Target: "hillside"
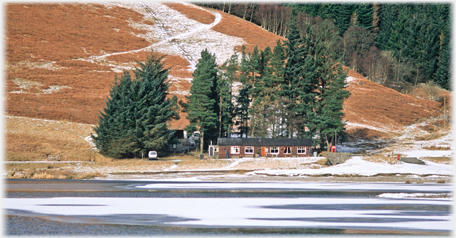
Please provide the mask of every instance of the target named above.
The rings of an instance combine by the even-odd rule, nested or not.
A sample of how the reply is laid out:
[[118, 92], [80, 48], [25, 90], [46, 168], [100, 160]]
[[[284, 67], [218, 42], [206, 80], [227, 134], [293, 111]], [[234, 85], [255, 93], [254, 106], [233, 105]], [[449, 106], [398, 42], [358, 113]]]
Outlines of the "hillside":
[[[170, 80], [171, 84], [170, 93], [183, 100], [191, 85], [192, 73], [202, 50], [206, 48], [217, 56], [217, 63], [221, 64], [233, 53], [233, 49], [239, 50], [243, 43], [249, 51], [257, 44], [261, 50], [267, 46], [273, 47], [277, 41], [285, 38], [270, 33], [251, 23], [219, 11], [211, 9], [206, 9], [185, 3], [162, 4], [158, 3], [112, 4], [6, 4], [6, 76], [5, 80], [6, 94], [6, 115], [81, 123], [95, 125], [98, 113], [105, 105], [105, 101], [115, 77], [125, 70], [131, 70], [136, 65], [135, 60], [142, 61], [152, 49], [160, 54], [167, 55], [165, 67], [171, 67]], [[351, 95], [344, 106], [349, 133], [359, 133], [377, 135], [396, 131], [424, 117], [441, 115], [441, 103], [416, 98], [402, 94], [369, 81], [362, 76], [350, 70], [348, 79]], [[7, 143], [14, 143], [19, 152], [22, 144], [25, 149], [31, 142], [7, 129]], [[185, 118], [185, 114], [181, 112], [181, 120], [171, 122], [172, 129], [183, 129], [188, 122]], [[33, 137], [34, 142], [40, 138]], [[42, 152], [35, 148], [36, 153]]]

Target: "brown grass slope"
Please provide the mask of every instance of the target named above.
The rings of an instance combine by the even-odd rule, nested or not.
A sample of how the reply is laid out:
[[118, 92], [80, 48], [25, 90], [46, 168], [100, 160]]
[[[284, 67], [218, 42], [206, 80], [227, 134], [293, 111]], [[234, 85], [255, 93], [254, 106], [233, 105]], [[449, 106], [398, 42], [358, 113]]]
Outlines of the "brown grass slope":
[[345, 101], [344, 106], [345, 119], [350, 122], [373, 126], [388, 130], [397, 130], [406, 125], [412, 124], [422, 118], [426, 118], [436, 116], [441, 114], [442, 104], [434, 101], [421, 99], [407, 95], [402, 94], [394, 90], [368, 80], [361, 75], [351, 70], [347, 75], [356, 79], [349, 82], [348, 90], [351, 94], [349, 98]]
[[[93, 63], [81, 60], [108, 53], [129, 51], [146, 47], [154, 43], [140, 36], [145, 30], [135, 28], [129, 23], [155, 24], [142, 14], [129, 9], [95, 4], [16, 4], [6, 4], [6, 76], [5, 80], [6, 94], [6, 115], [55, 120], [80, 123], [97, 124], [97, 113], [105, 106], [105, 101], [115, 76], [120, 74], [112, 70], [112, 65], [135, 66], [135, 60], [144, 61], [148, 52], [126, 53], [107, 57], [103, 60]], [[363, 85], [351, 83], [348, 89], [353, 93], [345, 104], [346, 119], [353, 122], [378, 126], [398, 126], [410, 123], [424, 117], [438, 114], [439, 104], [431, 101], [421, 100], [407, 96], [368, 81], [359, 75], [355, 75]], [[24, 131], [20, 133], [7, 129], [7, 151], [16, 158], [22, 153], [27, 157], [34, 153], [43, 154], [48, 150], [53, 153], [64, 151], [70, 140], [66, 138], [64, 144], [53, 140], [59, 140], [59, 132], [52, 133], [52, 139], [49, 133], [24, 135]], [[285, 39], [270, 33], [251, 23], [219, 11], [222, 16], [222, 21], [211, 29], [221, 33], [244, 38], [248, 52], [257, 44], [262, 50], [267, 46], [274, 47], [276, 41]], [[214, 15], [206, 11], [183, 4], [168, 4], [168, 6], [197, 21], [207, 24], [214, 20]], [[189, 63], [180, 56], [170, 55], [166, 58], [165, 67], [172, 67], [170, 75], [182, 78], [191, 78], [191, 72], [187, 71]], [[188, 81], [179, 80], [172, 83], [170, 91], [188, 91], [191, 85]], [[180, 120], [171, 122], [172, 128], [183, 129], [188, 122], [183, 113]], [[43, 142], [55, 145], [46, 148], [36, 143]], [[87, 151], [89, 147], [78, 146], [82, 150]], [[183, 101], [185, 95], [177, 95]], [[73, 157], [79, 157], [76, 151]]]

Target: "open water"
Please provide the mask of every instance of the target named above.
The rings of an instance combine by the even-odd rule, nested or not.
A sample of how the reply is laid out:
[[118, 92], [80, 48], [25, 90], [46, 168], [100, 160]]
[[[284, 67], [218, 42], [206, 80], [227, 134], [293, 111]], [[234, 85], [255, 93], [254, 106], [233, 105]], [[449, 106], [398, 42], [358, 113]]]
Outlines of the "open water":
[[347, 236], [372, 234], [391, 235], [450, 235], [452, 230], [451, 211], [452, 200], [443, 200], [435, 197], [425, 199], [383, 198], [380, 194], [436, 194], [444, 197], [452, 192], [452, 187], [448, 184], [348, 183], [312, 183], [292, 182], [238, 183], [204, 182], [125, 180], [113, 181], [101, 180], [5, 180], [6, 190], [4, 202], [4, 210], [6, 217], [5, 235], [42, 235], [49, 236], [76, 235], [103, 236], [120, 235], [124, 236], [169, 235], [176, 236], [207, 235], [211, 236], [228, 235], [262, 236], [269, 235], [324, 235]]

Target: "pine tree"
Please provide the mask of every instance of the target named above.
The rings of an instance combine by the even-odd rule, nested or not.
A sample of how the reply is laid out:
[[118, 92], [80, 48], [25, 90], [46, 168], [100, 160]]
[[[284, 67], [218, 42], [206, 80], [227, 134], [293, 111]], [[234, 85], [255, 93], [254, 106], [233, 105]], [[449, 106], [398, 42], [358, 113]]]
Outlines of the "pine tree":
[[[291, 111], [296, 113], [294, 108], [294, 103], [296, 100], [299, 89], [295, 86], [300, 80], [302, 76], [302, 68], [301, 68], [304, 63], [303, 61], [305, 52], [303, 51], [301, 38], [297, 20], [297, 11], [293, 10], [288, 24], [287, 41], [285, 41], [287, 61], [284, 70], [284, 79], [282, 85], [282, 97], [285, 97], [290, 100], [293, 104], [290, 104], [291, 108]], [[288, 130], [287, 135], [288, 138], [293, 138], [294, 130], [297, 126], [296, 121], [293, 120], [299, 118], [294, 115], [288, 115], [287, 117], [286, 126]]]
[[120, 80], [116, 77], [115, 82], [110, 91], [110, 97], [107, 99], [106, 108], [100, 113], [98, 126], [94, 128], [96, 135], [92, 135], [97, 147], [101, 154], [115, 158], [131, 158], [137, 156], [150, 150], [163, 151], [171, 136], [166, 124], [169, 120], [178, 118], [177, 96], [175, 96], [171, 99], [166, 99], [169, 86], [166, 81], [168, 75], [169, 69], [164, 69], [162, 61], [165, 56], [159, 57], [157, 54], [153, 53], [147, 57], [146, 63], [137, 62], [141, 67], [134, 70], [135, 78], [133, 81], [129, 72], [125, 71]]
[[239, 90], [239, 94], [236, 98], [237, 105], [236, 108], [235, 112], [238, 119], [235, 124], [235, 125], [239, 127], [241, 135], [241, 137], [246, 136], [246, 138], [249, 131], [249, 113], [250, 103], [251, 101], [249, 95], [250, 87], [252, 86], [244, 84], [242, 88]]
[[334, 45], [339, 44], [339, 36], [335, 33], [335, 28], [330, 21], [324, 20], [318, 32], [315, 33], [315, 42], [312, 47], [315, 48], [314, 69], [319, 73], [314, 75], [318, 80], [318, 90], [314, 90], [316, 95], [312, 113], [315, 116], [311, 117], [312, 122], [308, 124], [310, 129], [319, 135], [319, 142], [326, 141], [326, 145], [330, 146], [329, 142], [331, 133], [344, 131], [344, 124], [342, 120], [344, 114], [341, 111], [344, 100], [349, 97], [349, 92], [344, 89], [345, 85], [345, 80], [347, 73], [342, 70], [341, 58], [333, 51]]
[[283, 111], [280, 107], [281, 106], [279, 102], [281, 100], [280, 91], [281, 85], [283, 84], [283, 80], [285, 67], [286, 55], [284, 46], [279, 39], [274, 47], [268, 68], [270, 71], [265, 79], [265, 87], [264, 91], [270, 102], [271, 106], [267, 109], [268, 113], [268, 120], [272, 130], [271, 133], [272, 138], [279, 137], [280, 133], [281, 124], [280, 115]]
[[333, 69], [337, 73], [329, 75], [328, 74], [324, 75], [327, 81], [327, 88], [322, 95], [321, 93], [322, 99], [320, 103], [321, 110], [318, 116], [315, 120], [316, 127], [319, 128], [319, 133], [320, 137], [326, 144], [328, 152], [332, 144], [332, 139], [337, 135], [343, 133], [345, 129], [345, 125], [342, 120], [344, 116], [343, 109], [343, 103], [345, 99], [349, 97], [350, 93], [344, 89], [346, 86], [345, 80], [347, 73], [342, 70], [342, 65], [338, 63]]
[[388, 42], [391, 35], [393, 24], [397, 19], [397, 8], [396, 4], [381, 4], [379, 8], [380, 14], [379, 18], [380, 18], [379, 28], [379, 32], [377, 36], [376, 37], [376, 47], [382, 50], [386, 50], [388, 46]]
[[298, 137], [302, 138], [305, 137], [313, 137], [316, 128], [313, 122], [316, 115], [315, 110], [315, 104], [319, 81], [318, 80], [321, 76], [316, 66], [319, 59], [316, 45], [320, 40], [315, 38], [315, 33], [311, 24], [307, 22], [303, 27], [303, 33], [302, 39], [303, 43], [302, 48], [305, 53], [303, 65], [301, 67], [302, 73], [302, 77], [294, 84], [297, 89], [297, 97], [296, 99], [297, 103], [295, 111], [297, 117], [301, 119], [297, 129], [298, 131]]
[[190, 96], [186, 96], [187, 103], [181, 103], [188, 113], [187, 119], [189, 119], [190, 124], [184, 129], [191, 133], [199, 129], [200, 135], [200, 152], [202, 155], [205, 139], [213, 139], [219, 134], [218, 125], [218, 96], [216, 93], [218, 78], [218, 67], [215, 61], [215, 55], [211, 55], [206, 48], [201, 53], [201, 57], [198, 61], [196, 68], [193, 74], [193, 78], [192, 85], [190, 89]]
[[236, 50], [229, 59], [221, 66], [221, 70], [223, 71], [222, 75], [219, 79], [218, 87], [217, 91], [219, 94], [220, 101], [219, 122], [219, 137], [229, 137], [231, 134], [231, 130], [234, 123], [233, 119], [235, 116], [235, 109], [232, 100], [234, 97], [232, 93], [233, 92], [232, 87], [233, 82], [239, 81], [237, 74], [239, 68], [238, 57]]
[[366, 29], [370, 29], [372, 28], [373, 12], [373, 6], [370, 4], [357, 4], [356, 6], [356, 10], [358, 22], [358, 26], [359, 26]]
[[257, 45], [254, 48], [253, 52], [249, 53], [248, 62], [248, 68], [251, 72], [246, 72], [248, 75], [248, 80], [246, 84], [250, 85], [250, 90], [249, 94], [251, 98], [252, 105], [249, 111], [251, 118], [251, 124], [250, 128], [251, 132], [251, 137], [254, 138], [255, 136], [255, 129], [258, 125], [257, 124], [261, 123], [256, 117], [258, 106], [260, 102], [258, 99], [260, 97], [260, 93], [262, 89], [262, 85], [260, 72], [261, 68], [261, 59], [260, 52]]
[[273, 126], [268, 123], [267, 119], [270, 115], [271, 94], [273, 90], [271, 90], [269, 86], [272, 84], [272, 70], [270, 66], [270, 61], [272, 57], [272, 52], [269, 46], [264, 49], [264, 50], [259, 52], [259, 56], [260, 58], [259, 62], [258, 69], [255, 73], [256, 75], [253, 93], [252, 94], [254, 100], [252, 106], [252, 114], [255, 119], [256, 123], [252, 123], [252, 131], [256, 132], [252, 136], [264, 138], [269, 136], [269, 129]]

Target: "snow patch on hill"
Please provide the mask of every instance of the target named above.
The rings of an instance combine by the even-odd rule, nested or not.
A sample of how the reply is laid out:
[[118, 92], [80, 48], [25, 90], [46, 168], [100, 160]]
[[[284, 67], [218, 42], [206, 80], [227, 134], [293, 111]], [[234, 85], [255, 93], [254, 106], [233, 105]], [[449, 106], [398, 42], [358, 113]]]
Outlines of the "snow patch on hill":
[[365, 128], [373, 130], [375, 130], [383, 132], [388, 132], [389, 130], [377, 127], [376, 127], [369, 125], [362, 124], [358, 123], [346, 122], [346, 129], [359, 128]]
[[211, 53], [216, 55], [216, 63], [220, 65], [228, 59], [232, 55], [234, 47], [245, 44], [245, 41], [239, 37], [230, 36], [211, 30], [211, 28], [219, 23], [223, 17], [218, 13], [211, 13], [215, 15], [214, 23], [208, 24], [204, 24], [188, 18], [179, 12], [170, 8], [163, 4], [152, 2], [146, 2], [142, 3], [119, 3], [113, 4], [120, 7], [129, 8], [146, 15], [146, 19], [152, 18], [156, 24], [148, 29], [152, 34], [147, 34], [155, 43], [145, 48], [126, 52], [120, 52], [96, 57], [103, 58], [112, 55], [136, 52], [152, 48], [156, 51], [170, 55], [177, 55], [186, 59], [190, 64], [190, 71], [194, 70], [202, 50], [207, 49]]

